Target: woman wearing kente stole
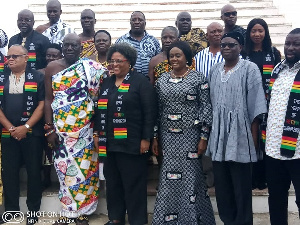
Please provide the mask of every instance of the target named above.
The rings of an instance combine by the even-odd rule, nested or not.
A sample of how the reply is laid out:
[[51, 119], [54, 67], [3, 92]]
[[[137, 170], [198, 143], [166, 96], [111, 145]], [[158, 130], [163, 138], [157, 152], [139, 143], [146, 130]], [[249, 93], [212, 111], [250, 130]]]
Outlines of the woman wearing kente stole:
[[[269, 93], [269, 84], [272, 71], [275, 66], [281, 61], [281, 57], [280, 53], [272, 44], [267, 23], [263, 19], [255, 18], [249, 22], [246, 33], [246, 37], [245, 52], [243, 56], [245, 59], [255, 63], [260, 70], [262, 78], [263, 86], [266, 98], [268, 97]], [[253, 164], [252, 183], [252, 187], [253, 189], [257, 188], [261, 190], [267, 187], [266, 183], [265, 168], [265, 146], [266, 132], [267, 114], [264, 114], [261, 122], [259, 128], [259, 146], [257, 150], [258, 161]]]
[[[42, 189], [41, 176], [40, 172], [41, 168], [43, 148], [43, 125], [41, 119], [43, 115], [45, 91], [44, 90], [44, 76], [39, 72], [30, 68], [26, 69], [27, 62], [29, 58], [27, 50], [22, 45], [14, 45], [9, 48], [7, 57], [7, 62], [9, 69], [5, 69], [4, 74], [1, 74], [0, 85], [0, 120], [2, 133], [1, 136], [3, 179], [5, 206], [5, 211], [19, 211], [19, 196], [20, 192], [19, 181], [19, 172], [23, 161], [25, 164], [28, 176], [27, 187], [27, 206], [29, 211], [38, 211], [40, 207], [42, 195]], [[27, 224], [34, 224], [37, 218], [28, 218]]]
[[113, 74], [103, 82], [98, 103], [98, 109], [95, 122], [94, 135], [99, 137], [99, 155], [106, 157], [104, 161], [104, 175], [106, 179], [106, 190], [107, 204], [109, 220], [106, 225], [112, 224], [125, 225], [125, 213], [128, 212], [128, 219], [130, 224], [147, 224], [147, 155], [150, 144], [150, 140], [153, 136], [153, 129], [156, 113], [156, 102], [154, 89], [148, 80], [141, 74], [132, 69], [136, 62], [137, 54], [136, 50], [127, 43], [114, 44], [109, 50], [107, 58]]

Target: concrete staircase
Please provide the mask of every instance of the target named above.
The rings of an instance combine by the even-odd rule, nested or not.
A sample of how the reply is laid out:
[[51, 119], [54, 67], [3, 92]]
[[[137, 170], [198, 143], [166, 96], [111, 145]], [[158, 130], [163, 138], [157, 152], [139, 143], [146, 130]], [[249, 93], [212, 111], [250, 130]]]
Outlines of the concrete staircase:
[[[174, 1], [160, 0], [145, 1], [137, 0], [89, 0], [81, 1], [77, 0], [75, 4], [73, 0], [61, 0], [63, 13], [62, 19], [74, 27], [77, 33], [81, 33], [80, 14], [83, 9], [90, 8], [95, 12], [97, 21], [96, 25], [96, 29], [104, 29], [110, 32], [114, 41], [119, 37], [129, 31], [130, 27], [129, 20], [131, 13], [136, 10], [144, 12], [147, 22], [146, 28], [149, 33], [160, 39], [161, 29], [170, 25], [175, 26], [175, 19], [178, 13], [182, 11], [186, 11], [190, 12], [192, 17], [193, 27], [199, 27], [206, 31], [206, 26], [215, 20], [223, 24], [220, 18], [220, 11], [223, 6], [228, 3], [233, 4], [236, 8], [238, 12], [238, 19], [237, 24], [246, 28], [248, 23], [252, 18], [259, 17], [264, 18], [269, 25], [272, 40], [274, 45], [282, 51], [285, 38], [287, 33], [292, 29], [292, 25], [286, 22], [284, 15], [280, 15], [279, 10], [274, 6], [272, 0], [203, 0], [199, 1], [193, 0], [172, 0]], [[29, 9], [35, 13], [36, 26], [47, 22], [46, 9], [45, 4], [48, 0], [29, 0]]]
[[[40, 211], [51, 217], [59, 216], [59, 213], [61, 208], [61, 204], [58, 199], [58, 194], [59, 186], [56, 173], [53, 168], [51, 176], [53, 182], [52, 186], [44, 191], [43, 194], [42, 202]], [[148, 165], [148, 213], [152, 214], [154, 207], [156, 195], [156, 188], [158, 184], [159, 169], [157, 165]], [[258, 214], [268, 213], [268, 193], [267, 189], [261, 191], [256, 189], [252, 191], [253, 195], [253, 213]], [[22, 169], [20, 174], [21, 180], [20, 207], [22, 212], [25, 213], [27, 212], [26, 199], [27, 192], [26, 179], [27, 177], [25, 169]], [[100, 197], [98, 207], [95, 214], [107, 214], [105, 194], [105, 183], [101, 180], [100, 187]], [[295, 192], [292, 186], [290, 190], [289, 203], [289, 213], [298, 213], [298, 209], [295, 203]], [[216, 214], [218, 213], [216, 201], [214, 188], [210, 188], [209, 193], [214, 211]], [[0, 208], [0, 213], [4, 212], [3, 204]]]

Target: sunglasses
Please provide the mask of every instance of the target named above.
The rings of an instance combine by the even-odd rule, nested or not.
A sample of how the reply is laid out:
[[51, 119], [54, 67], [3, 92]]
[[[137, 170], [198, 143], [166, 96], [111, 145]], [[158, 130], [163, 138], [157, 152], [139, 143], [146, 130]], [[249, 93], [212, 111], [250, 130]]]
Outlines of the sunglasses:
[[223, 15], [227, 17], [230, 17], [232, 15], [233, 16], [237, 16], [237, 11], [233, 11], [231, 12], [225, 12]]
[[225, 48], [227, 45], [229, 48], [233, 48], [237, 45], [239, 44], [236, 43], [221, 43], [220, 46], [221, 48]]
[[19, 57], [26, 55], [27, 54], [23, 54], [21, 55], [9, 55], [5, 56], [8, 61], [10, 58], [11, 58], [15, 60], [16, 59]]

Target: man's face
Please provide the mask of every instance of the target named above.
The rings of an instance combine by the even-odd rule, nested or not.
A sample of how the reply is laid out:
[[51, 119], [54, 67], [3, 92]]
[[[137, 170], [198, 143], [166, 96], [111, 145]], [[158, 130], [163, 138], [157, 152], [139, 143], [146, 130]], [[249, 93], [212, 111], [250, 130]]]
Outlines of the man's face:
[[51, 3], [47, 5], [47, 15], [51, 24], [53, 24], [59, 21], [60, 17], [60, 16], [62, 12], [60, 5], [56, 4], [58, 3], [52, 2]]
[[211, 45], [213, 46], [220, 45], [221, 38], [223, 34], [223, 28], [220, 24], [216, 23], [212, 23], [214, 24], [209, 25], [207, 29], [207, 38], [210, 44]]
[[237, 19], [237, 12], [235, 8], [230, 5], [229, 5], [224, 8], [223, 7], [221, 18], [224, 22], [225, 25], [230, 26], [230, 27], [235, 26]]
[[131, 32], [136, 33], [143, 33], [145, 30], [146, 23], [145, 18], [143, 14], [139, 12], [134, 12], [131, 16], [130, 22], [131, 28]]
[[48, 48], [46, 52], [46, 58], [47, 64], [51, 62], [52, 61], [54, 61], [62, 58], [62, 54], [61, 53], [58, 49], [54, 48]]
[[12, 71], [13, 72], [18, 72], [21, 70], [26, 68], [27, 63], [28, 59], [28, 55], [25, 52], [22, 47], [18, 46], [13, 46], [8, 50], [7, 57], [7, 62], [8, 66]]
[[94, 30], [94, 26], [96, 22], [96, 20], [94, 14], [91, 10], [84, 10], [81, 14], [81, 25], [84, 31], [85, 30]]
[[169, 46], [174, 42], [178, 40], [178, 37], [176, 36], [176, 32], [175, 32], [170, 29], [166, 29], [166, 31], [165, 29], [161, 36], [162, 48], [164, 51], [168, 50]]
[[188, 13], [184, 12], [182, 13], [180, 13], [177, 17], [176, 23], [175, 23], [178, 29], [180, 34], [187, 34], [191, 29], [192, 22], [191, 17], [192, 16]]
[[82, 49], [81, 46], [80, 39], [74, 38], [75, 35], [78, 36], [75, 34], [70, 34], [69, 35], [65, 37], [63, 42], [62, 49], [65, 60], [70, 64], [72, 64], [76, 62], [79, 58]]
[[284, 52], [286, 60], [289, 64], [293, 65], [300, 60], [300, 34], [289, 34], [286, 38], [284, 46]]
[[233, 38], [229, 37], [226, 37], [221, 40], [221, 53], [225, 61], [233, 61], [240, 57], [239, 56], [241, 49], [242, 49], [240, 43], [239, 45], [238, 41]]
[[34, 18], [31, 12], [29, 11], [23, 11], [18, 14], [18, 16], [17, 25], [21, 33], [26, 34], [30, 33], [33, 29], [34, 22]]

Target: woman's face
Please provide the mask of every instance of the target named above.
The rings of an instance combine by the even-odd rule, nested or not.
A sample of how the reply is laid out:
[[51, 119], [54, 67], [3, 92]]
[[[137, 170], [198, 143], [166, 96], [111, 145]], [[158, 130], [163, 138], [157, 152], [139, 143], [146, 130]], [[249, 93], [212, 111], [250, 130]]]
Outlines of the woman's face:
[[169, 62], [173, 69], [173, 70], [177, 70], [177, 71], [182, 69], [187, 66], [187, 61], [185, 56], [182, 50], [176, 47], [174, 47], [170, 50], [169, 55]]
[[111, 58], [109, 61], [111, 68], [112, 72], [117, 76], [122, 77], [122, 76], [126, 76], [130, 69], [130, 63], [121, 53], [117, 52], [113, 53]]
[[111, 44], [111, 42], [108, 35], [106, 33], [102, 32], [98, 33], [95, 37], [94, 44], [95, 42], [95, 47], [98, 53], [99, 52], [107, 53], [107, 52]]
[[257, 24], [253, 26], [250, 33], [250, 38], [254, 44], [258, 44], [262, 43], [265, 37], [265, 30], [263, 26], [259, 24]]

